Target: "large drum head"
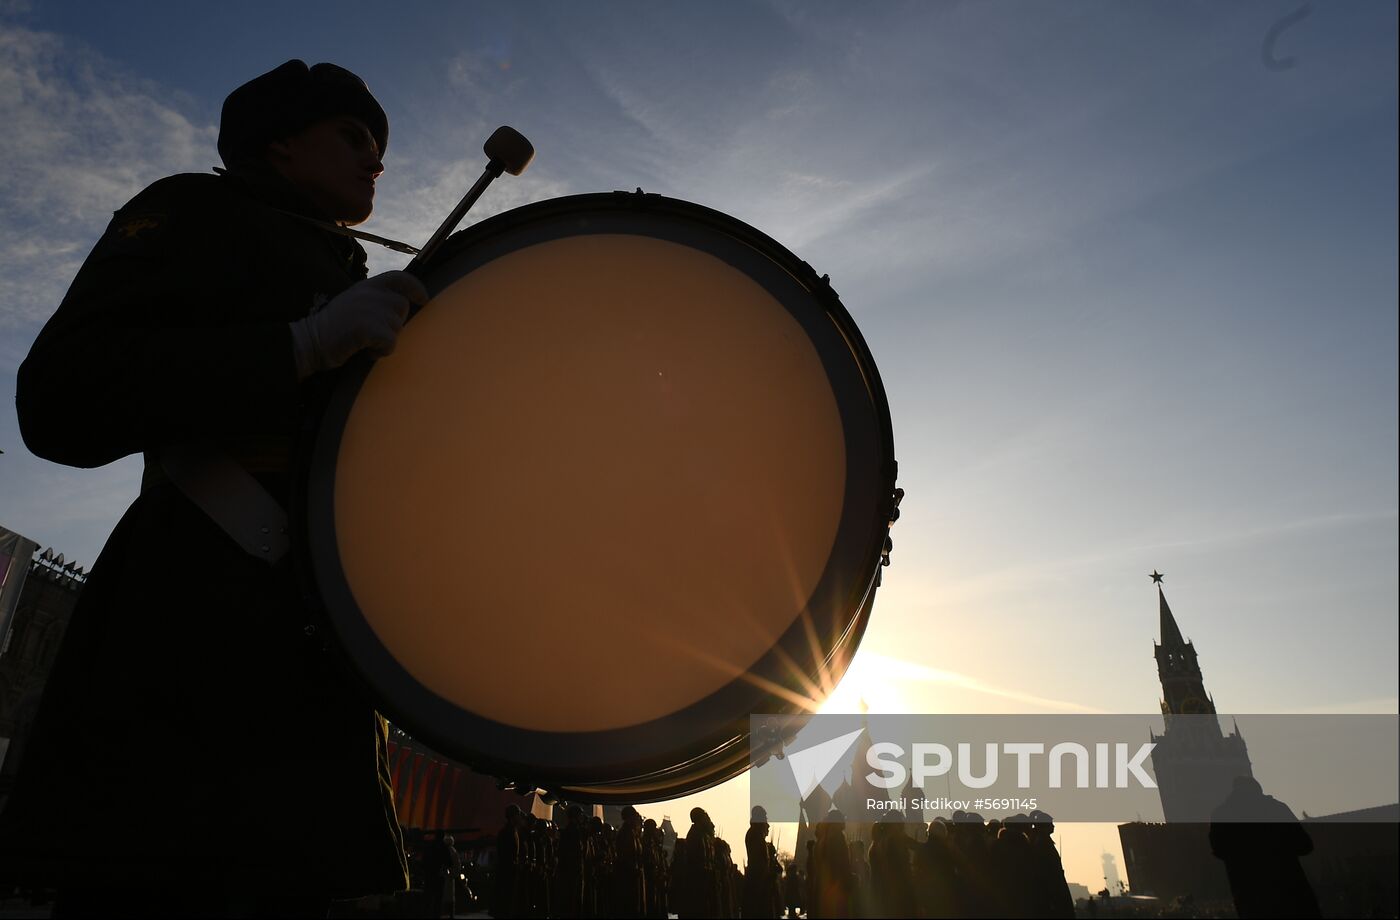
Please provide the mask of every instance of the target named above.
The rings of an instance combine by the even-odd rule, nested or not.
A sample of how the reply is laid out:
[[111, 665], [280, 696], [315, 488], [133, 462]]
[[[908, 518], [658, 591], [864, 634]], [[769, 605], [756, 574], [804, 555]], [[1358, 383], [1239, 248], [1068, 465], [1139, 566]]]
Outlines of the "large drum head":
[[397, 722], [448, 754], [508, 777], [564, 787], [622, 784], [634, 798], [661, 771], [668, 795], [689, 791], [675, 768], [729, 746], [751, 711], [791, 711], [819, 668], [851, 634], [879, 563], [894, 482], [887, 411], [864, 346], [835, 297], [782, 248], [736, 221], [684, 203], [602, 195], [547, 202], [487, 221], [449, 243], [427, 274], [432, 300], [405, 326], [394, 355], [352, 372], [337, 394], [317, 445], [308, 521], [317, 580], [346, 649]]

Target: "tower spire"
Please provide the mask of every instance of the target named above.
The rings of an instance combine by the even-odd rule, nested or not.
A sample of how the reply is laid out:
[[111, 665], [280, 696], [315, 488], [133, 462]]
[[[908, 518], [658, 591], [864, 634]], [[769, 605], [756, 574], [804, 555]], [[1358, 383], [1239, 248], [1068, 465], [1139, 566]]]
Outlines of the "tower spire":
[[1161, 585], [1162, 574], [1154, 571], [1151, 576], [1158, 587], [1161, 641], [1153, 647], [1164, 694], [1162, 705], [1164, 715], [1214, 713], [1214, 704], [1205, 690], [1194, 647], [1184, 639], [1170, 608]]
[[1185, 645], [1185, 642], [1166, 599], [1163, 590], [1159, 584], [1159, 598], [1161, 645], [1165, 647], [1177, 647]]
[[1178, 647], [1186, 645], [1166, 600], [1162, 587], [1163, 574], [1154, 569], [1150, 577], [1159, 590], [1159, 598], [1161, 647]]

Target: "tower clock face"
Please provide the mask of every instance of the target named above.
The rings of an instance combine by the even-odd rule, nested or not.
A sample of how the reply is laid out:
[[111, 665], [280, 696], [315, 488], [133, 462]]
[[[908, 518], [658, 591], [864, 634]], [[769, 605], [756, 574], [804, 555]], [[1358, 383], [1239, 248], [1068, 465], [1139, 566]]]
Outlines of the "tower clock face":
[[1182, 703], [1182, 712], [1186, 714], [1204, 714], [1209, 711], [1205, 702], [1196, 697], [1189, 697]]

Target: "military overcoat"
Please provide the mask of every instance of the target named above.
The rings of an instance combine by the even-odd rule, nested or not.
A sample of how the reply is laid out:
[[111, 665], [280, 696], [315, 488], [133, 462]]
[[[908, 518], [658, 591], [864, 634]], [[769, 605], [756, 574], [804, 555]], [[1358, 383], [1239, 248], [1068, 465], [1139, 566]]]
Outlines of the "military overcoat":
[[385, 723], [325, 641], [291, 563], [273, 567], [248, 555], [162, 474], [157, 454], [163, 445], [204, 438], [246, 466], [278, 500], [290, 505], [295, 493], [292, 459], [298, 431], [305, 431], [325, 374], [298, 382], [289, 325], [367, 274], [360, 245], [295, 217], [315, 211], [273, 175], [177, 175], [156, 182], [118, 211], [18, 372], [17, 409], [24, 441], [37, 456], [69, 466], [96, 467], [138, 452], [147, 458], [142, 487], [90, 570], [45, 692], [11, 801], [0, 819], [0, 864], [64, 887], [176, 885], [341, 897], [401, 890], [408, 878], [389, 780]]

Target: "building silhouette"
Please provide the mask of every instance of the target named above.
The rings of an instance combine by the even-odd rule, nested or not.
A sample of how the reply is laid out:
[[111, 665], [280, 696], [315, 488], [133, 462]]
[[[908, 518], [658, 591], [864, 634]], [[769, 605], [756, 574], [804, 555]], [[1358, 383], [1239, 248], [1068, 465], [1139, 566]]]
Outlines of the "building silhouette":
[[1153, 766], [1166, 824], [1135, 822], [1119, 826], [1119, 834], [1130, 891], [1135, 894], [1151, 894], [1165, 901], [1188, 896], [1199, 902], [1230, 903], [1231, 893], [1223, 863], [1213, 857], [1208, 839], [1209, 815], [1229, 795], [1235, 775], [1253, 776], [1244, 741], [1237, 729], [1227, 736], [1221, 731], [1213, 698], [1206, 690], [1194, 643], [1185, 640], [1161, 588], [1161, 574], [1153, 572], [1159, 595], [1159, 641], [1153, 644], [1162, 691], [1160, 702], [1164, 723], [1163, 735], [1151, 735]]
[[1121, 895], [1123, 891], [1123, 886], [1118, 871], [1114, 855], [1105, 851], [1101, 855], [1105, 888], [1111, 896]]
[[1229, 735], [1221, 730], [1212, 696], [1206, 691], [1194, 644], [1184, 639], [1159, 582], [1160, 643], [1153, 643], [1162, 689], [1161, 709], [1165, 725], [1164, 734], [1150, 738], [1156, 745], [1151, 754], [1165, 820], [1169, 823], [1206, 820], [1229, 794], [1236, 776], [1254, 776], [1244, 740], [1236, 727]]
[[50, 548], [39, 553], [37, 543], [0, 526], [0, 809], [11, 791], [40, 700], [85, 579], [83, 568]]
[[[1221, 730], [1214, 701], [1205, 688], [1194, 645], [1184, 639], [1160, 586], [1161, 574], [1152, 573], [1159, 590], [1160, 643], [1153, 643], [1162, 689], [1161, 706], [1165, 727], [1151, 755], [1166, 823], [1134, 822], [1118, 826], [1130, 893], [1153, 895], [1163, 902], [1189, 898], [1199, 911], [1230, 910], [1234, 902], [1223, 863], [1213, 855], [1209, 841], [1209, 816], [1229, 793], [1235, 776], [1254, 776], [1246, 746], [1237, 726], [1228, 734]], [[1301, 823], [1313, 842], [1313, 849], [1300, 863], [1317, 897], [1323, 917], [1396, 916], [1399, 897], [1395, 868], [1400, 850], [1400, 803], [1315, 818], [1303, 813]]]

